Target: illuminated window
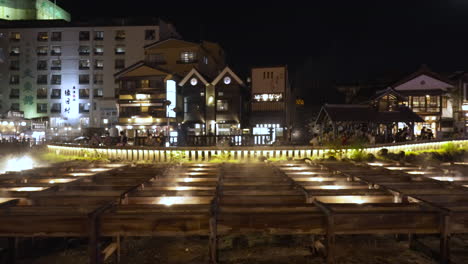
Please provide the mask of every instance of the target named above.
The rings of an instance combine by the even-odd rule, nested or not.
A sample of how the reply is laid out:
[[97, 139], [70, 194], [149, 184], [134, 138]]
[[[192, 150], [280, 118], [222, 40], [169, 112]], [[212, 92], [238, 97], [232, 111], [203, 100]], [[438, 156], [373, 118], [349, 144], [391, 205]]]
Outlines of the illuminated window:
[[183, 63], [191, 63], [195, 62], [196, 58], [196, 53], [191, 51], [185, 51], [187, 52], [182, 52], [180, 55], [180, 61]]
[[94, 48], [94, 54], [97, 55], [103, 55], [104, 53], [104, 47], [100, 45], [96, 46]]
[[13, 85], [16, 85], [20, 83], [20, 79], [19, 75], [10, 75], [10, 78], [9, 83]]
[[48, 109], [47, 103], [38, 103], [37, 106], [37, 113], [47, 113], [47, 107]]
[[61, 113], [61, 103], [53, 103], [51, 109], [51, 113]]
[[88, 59], [83, 59], [85, 60], [80, 60], [79, 63], [79, 69], [82, 70], [86, 70], [90, 69], [90, 60]]
[[80, 89], [79, 92], [79, 98], [82, 99], [88, 99], [90, 94], [89, 89]]
[[150, 88], [150, 81], [148, 80], [140, 80], [140, 87], [138, 88]]
[[90, 80], [90, 78], [89, 74], [80, 74], [79, 77], [79, 84], [89, 84]]
[[229, 105], [228, 100], [217, 100], [217, 104], [216, 107], [217, 111], [228, 111], [229, 109]]
[[37, 91], [37, 99], [47, 99], [47, 88], [38, 88]]
[[10, 41], [20, 41], [21, 37], [21, 34], [18, 32], [11, 32], [10, 35]]
[[62, 39], [62, 32], [52, 32], [52, 35], [51, 40], [54, 41], [61, 41]]
[[102, 70], [104, 66], [104, 60], [101, 59], [97, 59], [95, 60], [94, 69]]
[[99, 97], [103, 97], [103, 89], [99, 88], [100, 89], [94, 89], [93, 92], [93, 97], [95, 98]]
[[278, 102], [283, 100], [282, 94], [280, 93], [277, 93], [273, 94], [254, 94], [254, 101], [261, 102]]
[[80, 31], [79, 34], [79, 40], [82, 41], [89, 41], [90, 39], [90, 32], [88, 31]]
[[94, 34], [94, 40], [99, 41], [105, 40], [104, 39], [104, 32], [102, 31], [95, 31]]
[[125, 54], [126, 50], [125, 46], [123, 45], [120, 45], [116, 46], [115, 50], [115, 54], [117, 55], [121, 55]]
[[125, 68], [125, 60], [123, 59], [116, 59], [115, 62], [115, 69], [121, 69]]
[[89, 113], [90, 105], [90, 103], [79, 103], [79, 113]]
[[51, 84], [56, 85], [60, 85], [61, 83], [61, 75], [52, 75], [51, 78]]
[[48, 41], [48, 33], [46, 32], [39, 32], [37, 38], [38, 41]]
[[81, 55], [89, 55], [90, 53], [90, 47], [88, 46], [80, 46], [78, 50], [80, 56]]
[[61, 46], [52, 46], [51, 51], [51, 55], [56, 56], [60, 56], [61, 54]]
[[48, 54], [48, 46], [40, 46], [38, 47], [37, 48], [37, 55], [40, 56], [47, 56]]
[[61, 60], [57, 59], [53, 60], [51, 62], [51, 70], [61, 70]]
[[155, 40], [156, 36], [156, 34], [155, 30], [145, 30], [145, 40]]
[[20, 48], [18, 47], [11, 47], [10, 52], [10, 56], [19, 56], [20, 54]]
[[61, 90], [59, 89], [52, 89], [51, 98], [52, 99], [61, 99]]
[[115, 33], [115, 40], [125, 40], [126, 36], [126, 34], [124, 30], [117, 30]]

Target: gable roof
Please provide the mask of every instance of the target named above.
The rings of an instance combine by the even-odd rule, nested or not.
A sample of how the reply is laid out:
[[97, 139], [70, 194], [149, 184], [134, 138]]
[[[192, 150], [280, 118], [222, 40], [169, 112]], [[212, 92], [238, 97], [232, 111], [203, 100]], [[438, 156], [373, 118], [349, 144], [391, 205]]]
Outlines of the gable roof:
[[226, 66], [223, 71], [219, 74], [218, 75], [212, 82], [213, 85], [215, 85], [227, 74], [228, 74], [237, 81], [240, 85], [244, 85], [244, 82], [239, 78], [237, 74], [236, 74], [227, 66]]
[[178, 85], [180, 86], [184, 86], [189, 79], [194, 75], [200, 80], [202, 81], [205, 86], [209, 84], [207, 80], [201, 75], [195, 67], [193, 67], [191, 71], [180, 81]]
[[392, 95], [396, 97], [397, 99], [402, 100], [406, 100], [407, 98], [406, 96], [394, 90], [393, 88], [389, 87], [389, 88], [382, 90], [377, 91], [374, 96], [372, 96], [370, 100], [377, 100], [386, 95]]
[[114, 74], [114, 77], [118, 79], [119, 78], [125, 76], [123, 75], [134, 76], [140, 76], [163, 75], [172, 76], [172, 74], [168, 72], [161, 69], [159, 69], [155, 67], [147, 65], [144, 61], [140, 61]]
[[[191, 42], [179, 39], [171, 38], [163, 40], [162, 40], [151, 43], [144, 46], [144, 49], [152, 48], [156, 46], [161, 46], [163, 49], [167, 44], [167, 47], [173, 48], [184, 47], [190, 47], [197, 46], [200, 44], [193, 42]], [[178, 46], [174, 46], [174, 44], [170, 44], [170, 42], [176, 42], [180, 45]]]
[[403, 84], [418, 77], [422, 75], [425, 75], [438, 80], [446, 83], [450, 85], [454, 85], [452, 81], [432, 71], [427, 65], [423, 64], [417, 71], [407, 76], [393, 84], [390, 87], [394, 88]]

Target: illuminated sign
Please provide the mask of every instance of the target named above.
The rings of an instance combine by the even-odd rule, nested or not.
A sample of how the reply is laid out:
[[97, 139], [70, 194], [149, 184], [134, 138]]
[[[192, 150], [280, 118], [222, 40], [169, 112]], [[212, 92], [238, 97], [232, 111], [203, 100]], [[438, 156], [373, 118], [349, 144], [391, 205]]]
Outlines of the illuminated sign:
[[271, 94], [254, 94], [254, 100], [258, 102], [275, 102], [282, 101], [283, 97], [282, 98], [282, 93], [273, 93]]
[[168, 117], [176, 117], [176, 114], [174, 110], [173, 110], [176, 106], [176, 85], [175, 81], [171, 80], [167, 80], [169, 81], [166, 81], [166, 100], [170, 101], [170, 105], [167, 107], [166, 112], [168, 113], [166, 113]]

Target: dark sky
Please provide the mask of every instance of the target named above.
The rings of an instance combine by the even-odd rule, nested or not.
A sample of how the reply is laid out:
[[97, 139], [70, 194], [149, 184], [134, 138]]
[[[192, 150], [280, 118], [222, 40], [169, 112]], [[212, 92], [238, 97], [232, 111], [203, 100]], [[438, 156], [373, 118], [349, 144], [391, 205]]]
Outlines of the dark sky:
[[218, 1], [157, 1], [135, 0], [131, 1], [67, 0], [57, 0], [57, 4], [69, 11], [75, 21], [91, 17], [155, 16], [174, 23], [177, 29], [186, 40], [206, 39], [220, 43], [228, 53], [228, 62], [237, 71], [246, 73], [250, 67], [255, 65], [288, 64], [293, 85], [309, 103], [334, 102], [340, 100], [332, 90], [333, 84], [352, 81], [373, 79], [388, 73], [407, 73], [417, 70], [420, 64], [426, 64], [435, 71], [446, 72], [468, 69], [468, 0], [372, 0], [322, 1], [318, 0], [304, 1]]

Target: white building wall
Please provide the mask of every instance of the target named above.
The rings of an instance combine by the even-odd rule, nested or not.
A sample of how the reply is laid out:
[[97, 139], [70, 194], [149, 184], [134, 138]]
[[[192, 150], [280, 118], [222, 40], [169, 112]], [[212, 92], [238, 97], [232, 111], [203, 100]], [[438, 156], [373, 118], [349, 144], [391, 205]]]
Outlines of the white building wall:
[[[120, 69], [115, 69], [115, 59], [120, 58], [125, 59], [125, 67], [144, 59], [144, 51], [143, 46], [159, 40], [159, 28], [156, 24], [146, 26], [83, 27], [40, 28], [0, 29], [0, 47], [3, 51], [5, 60], [0, 63], [0, 94], [1, 113], [6, 113], [13, 103], [20, 103], [20, 110], [25, 112], [25, 118], [33, 118], [43, 116], [59, 117], [63, 119], [62, 125], [76, 127], [80, 126], [80, 118], [90, 118], [90, 127], [98, 127], [103, 125], [101, 119], [102, 111], [99, 111], [101, 99], [105, 101], [105, 110], [109, 111], [109, 100], [114, 100], [117, 86], [114, 81], [114, 74]], [[76, 101], [70, 103], [70, 113], [63, 112], [67, 108], [65, 92], [68, 88], [72, 91], [75, 86]], [[91, 59], [91, 70], [79, 70], [79, 59]], [[36, 99], [37, 88], [48, 87], [48, 99]], [[48, 85], [36, 85], [37, 74], [48, 74]], [[37, 46], [49, 46], [48, 56], [36, 56], [36, 50]], [[50, 69], [52, 59], [61, 59], [62, 69], [56, 72]], [[36, 113], [37, 103], [48, 103], [48, 112], [44, 114]], [[52, 114], [50, 110], [53, 103], [62, 103], [62, 114]], [[89, 56], [79, 55], [78, 49], [81, 45], [89, 45], [91, 52]], [[46, 71], [37, 71], [37, 60], [48, 60], [48, 67]], [[79, 74], [90, 74], [90, 84], [79, 85]], [[90, 89], [90, 99], [79, 99], [79, 88]], [[10, 61], [20, 59], [20, 71], [9, 71]], [[83, 113], [78, 113], [78, 103], [90, 104], [89, 114]], [[10, 74], [18, 74], [20, 78], [20, 85], [9, 85]], [[62, 75], [61, 85], [50, 85], [52, 74]], [[90, 41], [79, 41], [79, 31], [90, 31]], [[61, 46], [62, 52], [61, 56], [50, 56], [51, 46]], [[11, 32], [20, 32], [22, 39], [18, 42], [10, 42], [9, 37]], [[45, 42], [37, 41], [38, 32], [49, 32], [49, 41]], [[96, 45], [104, 45], [104, 56], [97, 56], [93, 54], [93, 50]], [[20, 99], [14, 99], [9, 98], [11, 88], [20, 88]], [[61, 89], [61, 99], [51, 99], [51, 91], [54, 87]], [[93, 69], [95, 59], [104, 59], [104, 70]], [[123, 30], [127, 33], [125, 40], [115, 40], [115, 34], [117, 30]], [[9, 56], [10, 49], [14, 46], [20, 47], [21, 55], [16, 57]], [[125, 55], [115, 55], [115, 49], [116, 45], [124, 45], [126, 49]], [[145, 40], [145, 30], [155, 30], [155, 40]], [[94, 31], [104, 31], [104, 41], [94, 41]], [[104, 80], [102, 85], [93, 83], [94, 74], [103, 74]], [[51, 40], [52, 32], [62, 32], [62, 41], [55, 42]], [[103, 98], [93, 98], [93, 89], [103, 88]], [[33, 105], [28, 98], [25, 105], [25, 97], [33, 96]], [[97, 108], [93, 107], [95, 102]], [[93, 117], [95, 111], [97, 116]]]

